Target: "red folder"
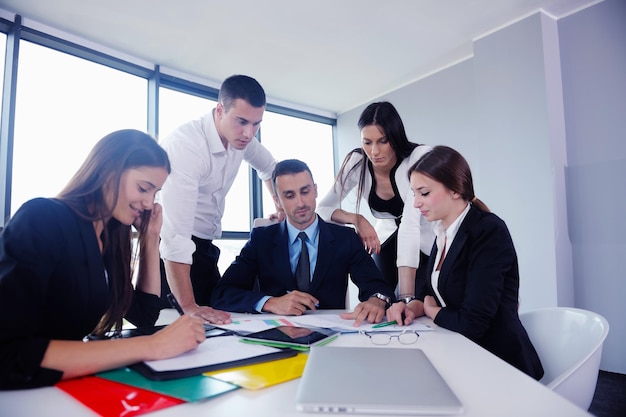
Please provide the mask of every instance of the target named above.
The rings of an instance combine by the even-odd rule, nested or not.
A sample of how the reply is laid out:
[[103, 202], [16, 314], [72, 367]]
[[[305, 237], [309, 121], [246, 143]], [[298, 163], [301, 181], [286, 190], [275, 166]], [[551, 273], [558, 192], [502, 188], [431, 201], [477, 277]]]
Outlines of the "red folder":
[[103, 417], [131, 417], [183, 403], [185, 401], [175, 398], [93, 376], [60, 381], [55, 385]]

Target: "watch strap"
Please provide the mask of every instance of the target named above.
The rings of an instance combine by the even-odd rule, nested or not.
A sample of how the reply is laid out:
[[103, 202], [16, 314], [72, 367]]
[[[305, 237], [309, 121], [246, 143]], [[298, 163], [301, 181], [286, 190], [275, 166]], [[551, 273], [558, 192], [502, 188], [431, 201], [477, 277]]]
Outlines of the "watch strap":
[[416, 297], [411, 295], [412, 296], [400, 296], [398, 300], [404, 303], [404, 304], [408, 304], [412, 301], [416, 299]]
[[375, 293], [369, 298], [374, 297], [375, 297], [385, 302], [387, 308], [391, 306], [391, 299], [390, 297], [378, 292], [376, 293]]

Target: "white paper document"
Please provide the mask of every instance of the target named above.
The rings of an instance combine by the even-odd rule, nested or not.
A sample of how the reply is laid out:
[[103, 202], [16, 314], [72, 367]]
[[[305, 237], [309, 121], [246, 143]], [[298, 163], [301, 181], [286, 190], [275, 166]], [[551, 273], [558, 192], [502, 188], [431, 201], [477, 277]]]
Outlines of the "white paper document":
[[243, 335], [264, 330], [265, 330], [279, 326], [300, 326], [293, 320], [295, 316], [283, 316], [271, 314], [251, 314], [244, 317], [233, 318], [231, 324], [220, 324], [218, 327], [222, 329], [232, 330], [238, 334]]
[[423, 318], [419, 318], [409, 325], [402, 326], [392, 325], [377, 328], [375, 324], [363, 322], [358, 328], [354, 326], [354, 320], [348, 320], [342, 319], [338, 313], [326, 314], [317, 312], [314, 314], [307, 314], [299, 316], [285, 316], [270, 314], [252, 314], [248, 316], [233, 319], [232, 323], [224, 325], [219, 325], [219, 328], [230, 330], [242, 335], [260, 331], [279, 326], [290, 326], [313, 327], [329, 328], [344, 333], [357, 332], [360, 330], [374, 332], [388, 332], [408, 330], [423, 331], [427, 331], [434, 330], [435, 326]]
[[145, 362], [149, 367], [158, 372], [198, 368], [228, 362], [246, 359], [272, 353], [279, 351], [279, 349], [267, 346], [250, 344], [240, 342], [238, 336], [223, 336], [208, 338], [194, 350], [172, 358], [162, 360], [150, 361]]
[[342, 318], [337, 314], [312, 314], [293, 317], [289, 320], [299, 325], [307, 327], [321, 327], [334, 329], [343, 333], [350, 332], [356, 332], [360, 330], [371, 332], [394, 332], [406, 330], [423, 331], [427, 331], [434, 330], [434, 326], [426, 323], [420, 320], [415, 320], [409, 325], [400, 326], [396, 324], [379, 327], [374, 327], [378, 325], [364, 322], [358, 327], [354, 327], [354, 320], [347, 320]]

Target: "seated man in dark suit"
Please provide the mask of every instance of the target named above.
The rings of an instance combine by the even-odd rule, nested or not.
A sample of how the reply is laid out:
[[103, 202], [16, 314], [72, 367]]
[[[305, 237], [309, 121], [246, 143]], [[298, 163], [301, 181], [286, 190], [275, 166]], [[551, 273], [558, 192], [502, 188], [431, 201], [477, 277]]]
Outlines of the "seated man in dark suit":
[[311, 171], [305, 163], [298, 160], [285, 160], [277, 164], [272, 179], [276, 203], [285, 211], [286, 219], [278, 224], [253, 229], [248, 242], [217, 284], [212, 299], [212, 307], [233, 312], [267, 312], [284, 315], [301, 315], [308, 309], [344, 309], [349, 275], [359, 289], [359, 303], [353, 312], [341, 315], [348, 319], [355, 319], [356, 327], [364, 320], [373, 323], [382, 321], [393, 293], [353, 229], [325, 222], [316, 215], [317, 187], [313, 180]]

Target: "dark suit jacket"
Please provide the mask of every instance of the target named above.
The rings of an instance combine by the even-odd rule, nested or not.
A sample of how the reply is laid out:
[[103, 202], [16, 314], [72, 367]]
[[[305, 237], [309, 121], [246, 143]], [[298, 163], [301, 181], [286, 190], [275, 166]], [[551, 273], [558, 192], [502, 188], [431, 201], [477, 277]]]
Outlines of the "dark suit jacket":
[[[62, 377], [61, 372], [39, 367], [50, 339], [81, 340], [93, 330], [109, 306], [111, 296], [105, 276], [105, 263], [100, 252], [92, 222], [81, 219], [64, 203], [49, 199], [35, 199], [24, 204], [0, 234], [0, 389], [27, 388], [54, 384]], [[152, 325], [159, 315], [159, 297], [136, 291], [128, 318], [139, 326]]]
[[[254, 313], [256, 304], [264, 295], [283, 296], [289, 291], [297, 289], [297, 284], [289, 262], [288, 235], [285, 221], [271, 226], [254, 228], [251, 233], [250, 238], [239, 255], [226, 271], [214, 290], [211, 306], [225, 311]], [[348, 274], [359, 289], [359, 299], [364, 301], [377, 291], [392, 297], [393, 291], [383, 279], [372, 258], [365, 250], [355, 231], [350, 228], [327, 223], [319, 219], [319, 241], [317, 263], [312, 279], [309, 293], [319, 299], [319, 309], [345, 309], [345, 299], [348, 283]], [[258, 288], [254, 287], [258, 277]]]
[[[472, 206], [461, 224], [456, 236], [445, 257], [441, 268], [438, 283], [438, 289], [446, 304], [436, 316], [435, 323], [443, 327], [460, 333], [524, 372], [537, 379], [542, 378], [543, 370], [537, 354], [518, 316], [519, 280], [517, 256], [508, 229], [503, 221], [494, 214], [485, 212]], [[434, 295], [429, 274], [433, 271], [437, 248], [434, 244], [430, 257], [427, 279], [422, 279], [416, 291], [417, 298], [423, 299], [425, 295]]]

